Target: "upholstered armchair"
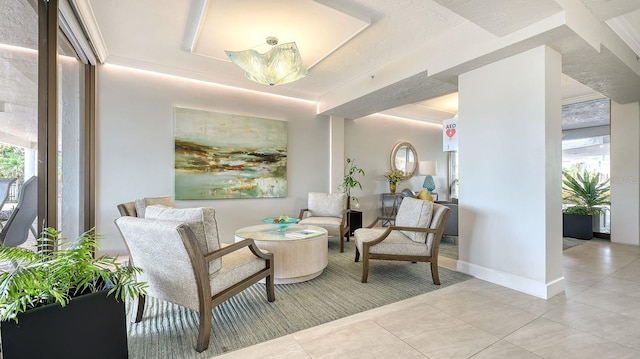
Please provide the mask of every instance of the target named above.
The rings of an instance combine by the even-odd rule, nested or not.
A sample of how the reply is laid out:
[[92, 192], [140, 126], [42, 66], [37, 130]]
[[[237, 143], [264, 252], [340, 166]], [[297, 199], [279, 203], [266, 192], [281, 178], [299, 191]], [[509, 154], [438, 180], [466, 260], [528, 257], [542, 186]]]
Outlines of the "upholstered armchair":
[[299, 217], [299, 224], [319, 226], [327, 230], [329, 236], [338, 236], [340, 240], [340, 252], [344, 252], [344, 241], [346, 236], [348, 241], [349, 228], [347, 221], [346, 198], [346, 193], [326, 193], [310, 192], [308, 195], [308, 207], [300, 210]]
[[33, 176], [23, 184], [19, 194], [18, 203], [0, 232], [0, 245], [15, 247], [21, 245], [27, 241], [30, 233], [37, 239], [38, 233], [34, 227], [34, 223], [37, 216], [38, 188], [37, 183], [37, 177]]
[[362, 282], [367, 283], [370, 260], [375, 259], [417, 262], [430, 262], [432, 280], [436, 286], [440, 284], [438, 269], [438, 251], [445, 225], [449, 215], [450, 209], [444, 206], [415, 198], [407, 197], [402, 201], [395, 219], [395, 225], [387, 227], [372, 227], [377, 223], [378, 219], [366, 228], [357, 229], [354, 233], [356, 244], [355, 262], [358, 262], [361, 255], [363, 259]]
[[[220, 245], [214, 209], [208, 208], [190, 208], [180, 209], [157, 205], [152, 205], [145, 208], [145, 218], [122, 216], [115, 221], [129, 251], [131, 264], [144, 269], [137, 279], [148, 284], [147, 295], [174, 303], [194, 310], [199, 313], [199, 331], [196, 348], [199, 353], [208, 348], [212, 327], [212, 310], [218, 305], [261, 280], [265, 279], [267, 300], [272, 303], [275, 299], [274, 282], [273, 254], [262, 252], [250, 238], [224, 247]], [[146, 296], [140, 296], [136, 312], [135, 323], [142, 320]]]

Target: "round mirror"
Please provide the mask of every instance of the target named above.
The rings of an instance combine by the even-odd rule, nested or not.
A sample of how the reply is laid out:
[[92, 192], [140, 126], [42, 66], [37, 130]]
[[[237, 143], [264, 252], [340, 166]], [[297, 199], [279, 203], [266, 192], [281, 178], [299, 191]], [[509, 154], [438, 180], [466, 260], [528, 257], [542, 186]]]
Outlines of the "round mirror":
[[411, 144], [407, 142], [402, 142], [395, 145], [392, 151], [390, 159], [390, 164], [392, 169], [397, 169], [403, 172], [405, 174], [402, 178], [404, 180], [408, 179], [414, 176], [417, 170], [418, 165], [418, 161], [417, 152]]

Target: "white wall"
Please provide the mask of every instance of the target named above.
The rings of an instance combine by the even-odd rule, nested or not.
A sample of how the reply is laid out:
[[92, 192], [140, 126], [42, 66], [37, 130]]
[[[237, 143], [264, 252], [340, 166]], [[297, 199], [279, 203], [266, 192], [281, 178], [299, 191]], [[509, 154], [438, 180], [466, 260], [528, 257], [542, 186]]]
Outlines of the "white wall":
[[611, 101], [611, 141], [610, 145], [611, 169], [610, 185], [611, 191], [611, 242], [638, 245], [640, 244], [640, 207], [639, 203], [640, 195], [640, 146], [639, 142], [640, 136], [640, 106], [639, 102], [621, 105]]
[[[417, 149], [419, 161], [432, 160], [437, 161], [437, 176], [433, 176], [436, 184], [435, 192], [442, 193], [440, 199], [446, 199], [447, 159], [446, 153], [442, 151], [442, 125], [401, 119], [380, 115], [373, 115], [354, 120], [345, 120], [345, 157], [353, 158], [358, 166], [367, 173], [362, 179], [363, 190], [354, 189], [352, 193], [358, 199], [363, 215], [363, 224], [368, 224], [378, 216], [381, 203], [380, 194], [389, 192], [388, 182], [383, 176], [390, 168], [390, 157], [393, 147], [400, 142], [409, 142]], [[405, 188], [409, 188], [415, 191], [421, 189], [424, 180], [424, 176], [415, 175], [412, 179], [398, 183], [397, 188], [398, 192]]]
[[458, 270], [491, 282], [544, 298], [551, 297], [564, 289], [561, 265], [562, 246], [561, 219], [561, 98], [560, 90], [561, 56], [547, 47], [539, 47], [466, 73], [459, 77], [459, 112], [458, 116], [460, 181], [459, 222], [459, 253]]
[[97, 154], [96, 213], [96, 229], [104, 237], [101, 242], [103, 252], [124, 254], [127, 250], [113, 222], [119, 215], [115, 205], [142, 197], [174, 194], [174, 106], [288, 121], [288, 198], [178, 201], [178, 207], [210, 206], [215, 208], [222, 242], [233, 242], [234, 229], [258, 223], [262, 218], [285, 213], [297, 216], [300, 208], [306, 207], [308, 191], [329, 191], [329, 118], [316, 116], [315, 103], [268, 95], [109, 65], [98, 67], [96, 150]]

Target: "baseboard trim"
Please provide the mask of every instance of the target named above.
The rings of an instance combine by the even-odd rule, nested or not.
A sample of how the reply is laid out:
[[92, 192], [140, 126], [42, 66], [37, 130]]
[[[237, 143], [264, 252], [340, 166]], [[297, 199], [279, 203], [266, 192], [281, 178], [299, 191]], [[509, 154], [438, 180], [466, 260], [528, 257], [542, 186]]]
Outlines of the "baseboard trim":
[[457, 263], [457, 270], [483, 280], [505, 287], [544, 299], [548, 299], [563, 292], [565, 287], [564, 280], [562, 276], [546, 283], [537, 281], [527, 278], [489, 268], [458, 260]]

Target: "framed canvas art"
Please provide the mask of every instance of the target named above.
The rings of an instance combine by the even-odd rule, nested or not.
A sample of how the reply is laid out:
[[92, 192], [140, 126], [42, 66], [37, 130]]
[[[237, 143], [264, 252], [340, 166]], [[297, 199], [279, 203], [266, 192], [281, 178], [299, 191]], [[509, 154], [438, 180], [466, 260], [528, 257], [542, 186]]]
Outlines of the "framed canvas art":
[[195, 199], [217, 199], [287, 197], [287, 122], [275, 120], [175, 107], [175, 198], [180, 200]]

